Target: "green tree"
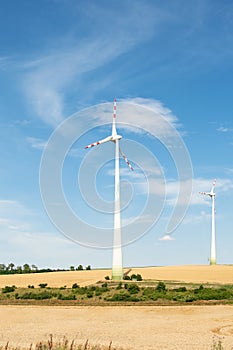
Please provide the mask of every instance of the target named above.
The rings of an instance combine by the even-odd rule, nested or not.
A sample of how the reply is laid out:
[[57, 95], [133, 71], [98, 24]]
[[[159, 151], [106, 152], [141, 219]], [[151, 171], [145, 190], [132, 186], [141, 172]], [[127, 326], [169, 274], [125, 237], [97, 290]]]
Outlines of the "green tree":
[[31, 271], [31, 267], [30, 269], [29, 263], [28, 265], [27, 263], [23, 265], [23, 272], [26, 273], [30, 273]]
[[14, 263], [10, 263], [10, 265], [9, 263], [7, 268], [9, 271], [13, 271], [14, 269], [14, 265], [15, 267]]
[[6, 272], [6, 265], [2, 263], [0, 265], [0, 273], [4, 272], [5, 270]]
[[21, 266], [17, 266], [16, 268], [16, 272], [19, 274], [22, 274], [23, 271]]
[[38, 270], [37, 266], [33, 264], [31, 266], [33, 272], [37, 272]]
[[86, 270], [91, 270], [91, 266], [89, 264], [87, 267], [86, 265]]
[[83, 266], [81, 264], [77, 267], [77, 270], [80, 270], [78, 271], [83, 270]]
[[70, 266], [70, 271], [74, 271], [75, 269], [75, 267], [74, 266]]

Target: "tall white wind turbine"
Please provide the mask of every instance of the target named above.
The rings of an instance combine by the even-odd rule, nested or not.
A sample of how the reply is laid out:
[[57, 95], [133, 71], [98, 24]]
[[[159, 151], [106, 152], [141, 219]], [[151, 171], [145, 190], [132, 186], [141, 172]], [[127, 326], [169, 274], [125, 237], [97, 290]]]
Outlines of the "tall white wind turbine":
[[214, 179], [212, 187], [210, 192], [200, 192], [200, 194], [206, 195], [210, 197], [212, 201], [212, 224], [211, 243], [211, 250], [210, 261], [210, 265], [215, 265], [216, 263], [216, 251], [215, 232], [215, 195], [214, 190], [216, 183], [216, 179]]
[[114, 109], [112, 125], [112, 134], [109, 136], [101, 140], [88, 145], [84, 148], [90, 148], [101, 144], [107, 142], [111, 141], [115, 143], [115, 188], [114, 211], [114, 228], [113, 251], [112, 274], [112, 280], [122, 280], [123, 278], [122, 250], [121, 233], [121, 223], [120, 200], [120, 174], [119, 159], [120, 155], [121, 155], [131, 170], [133, 170], [133, 168], [126, 157], [122, 152], [119, 145], [119, 141], [122, 139], [122, 135], [117, 134], [116, 125], [116, 99], [114, 99]]

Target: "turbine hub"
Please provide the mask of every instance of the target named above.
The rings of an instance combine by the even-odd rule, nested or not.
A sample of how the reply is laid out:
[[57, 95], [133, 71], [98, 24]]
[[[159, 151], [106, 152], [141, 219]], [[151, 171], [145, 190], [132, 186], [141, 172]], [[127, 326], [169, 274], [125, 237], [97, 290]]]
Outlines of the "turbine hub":
[[111, 141], [113, 141], [114, 143], [114, 141], [122, 139], [122, 136], [117, 134], [116, 135], [112, 135], [112, 137]]

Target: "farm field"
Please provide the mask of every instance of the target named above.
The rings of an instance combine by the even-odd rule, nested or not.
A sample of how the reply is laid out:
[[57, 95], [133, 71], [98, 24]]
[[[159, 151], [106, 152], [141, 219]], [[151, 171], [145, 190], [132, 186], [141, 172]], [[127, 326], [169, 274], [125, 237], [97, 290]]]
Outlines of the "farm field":
[[28, 350], [29, 344], [48, 339], [51, 332], [55, 339], [61, 339], [64, 335], [71, 340], [75, 339], [77, 343], [84, 343], [88, 339], [90, 343], [96, 344], [107, 345], [112, 341], [114, 345], [125, 349], [146, 350], [167, 349], [204, 350], [210, 349], [213, 336], [224, 336], [224, 349], [232, 349], [233, 341], [233, 306], [220, 305], [220, 306], [183, 306], [169, 307], [132, 306], [88, 307], [70, 307], [28, 306], [1, 306], [0, 330], [0, 344], [5, 346], [8, 340], [12, 346], [25, 346]]
[[[165, 281], [176, 281], [188, 283], [206, 283], [233, 284], [233, 265], [217, 265], [213, 266], [201, 265], [198, 266], [189, 265], [185, 266], [174, 266], [156, 267], [132, 268], [130, 274], [141, 274], [144, 280], [149, 279]], [[100, 280], [104, 280], [105, 276], [111, 276], [111, 269], [99, 269], [101, 270], [56, 272], [12, 275], [0, 275], [0, 288], [1, 288], [7, 285], [15, 285], [18, 287], [27, 287], [30, 283], [36, 286], [41, 283], [46, 283], [51, 287], [60, 287], [65, 285], [70, 288], [75, 282], [81, 286], [86, 286], [95, 283]]]
[[[75, 340], [77, 344], [84, 343], [88, 339], [90, 344], [99, 344], [108, 346], [112, 340], [113, 346], [129, 349], [141, 350], [172, 349], [202, 350], [210, 349], [214, 337], [223, 337], [224, 350], [232, 349], [233, 343], [233, 305], [191, 305], [187, 303], [183, 305], [160, 306], [144, 305], [109, 305], [105, 306], [79, 305], [59, 305], [54, 306], [30, 304], [30, 300], [26, 305], [0, 305], [0, 345], [5, 346], [8, 341], [10, 346], [23, 346], [29, 348], [30, 344], [48, 339], [51, 333], [55, 339], [61, 340], [64, 335], [70, 340]], [[183, 266], [161, 267], [132, 268], [130, 274], [141, 274], [144, 280], [167, 281], [173, 281], [183, 283], [201, 283], [213, 285], [218, 284], [233, 285], [233, 266]], [[104, 281], [104, 276], [111, 276], [111, 270], [74, 271], [18, 275], [0, 275], [0, 287], [15, 285], [19, 287], [26, 287], [30, 284], [37, 286], [41, 283], [46, 283], [54, 289], [66, 285], [69, 289], [75, 282], [81, 286], [87, 286], [95, 283], [100, 280]]]

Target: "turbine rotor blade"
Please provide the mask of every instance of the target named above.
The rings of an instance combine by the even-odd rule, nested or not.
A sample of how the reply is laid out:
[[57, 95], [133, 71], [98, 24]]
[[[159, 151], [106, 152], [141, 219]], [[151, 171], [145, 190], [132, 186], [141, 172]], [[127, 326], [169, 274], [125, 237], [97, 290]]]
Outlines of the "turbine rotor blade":
[[113, 115], [112, 130], [112, 135], [116, 135], [117, 134], [116, 127], [116, 97], [114, 100], [114, 108]]
[[112, 140], [112, 136], [108, 136], [110, 137], [106, 137], [106, 138], [96, 142], [90, 144], [84, 147], [85, 149], [90, 148], [91, 148], [100, 144], [102, 144], [106, 142], [108, 142]]
[[212, 185], [211, 192], [212, 193], [213, 193], [216, 183], [216, 178], [215, 178]]
[[123, 153], [119, 147], [119, 149], [120, 153], [122, 157], [123, 158], [130, 169], [131, 170], [133, 171], [134, 170], [132, 166], [127, 158]]

